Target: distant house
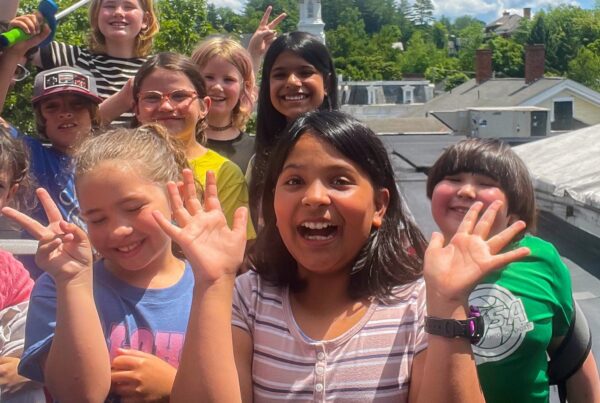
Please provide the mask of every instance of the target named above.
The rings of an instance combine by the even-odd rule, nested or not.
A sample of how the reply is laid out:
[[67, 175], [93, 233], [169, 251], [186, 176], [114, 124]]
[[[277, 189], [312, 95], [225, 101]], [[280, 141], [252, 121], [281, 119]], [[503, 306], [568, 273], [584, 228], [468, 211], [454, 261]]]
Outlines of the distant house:
[[523, 19], [531, 20], [531, 8], [523, 8], [523, 16], [516, 14], [511, 14], [506, 10], [501, 17], [485, 26], [485, 33], [488, 35], [497, 35], [505, 37], [510, 37], [519, 27]]
[[[478, 50], [476, 56], [476, 77], [437, 97], [416, 109], [411, 110], [411, 116], [426, 116], [431, 114], [453, 129], [456, 134], [465, 135], [475, 135], [472, 109], [488, 109], [487, 113], [505, 113], [508, 119], [502, 127], [505, 133], [499, 133], [497, 137], [508, 136], [518, 136], [518, 133], [510, 133], [511, 128], [517, 128], [513, 122], [518, 113], [530, 113], [529, 124], [541, 125], [552, 131], [568, 131], [600, 123], [600, 93], [569, 79], [557, 77], [544, 77], [544, 61], [545, 53], [543, 45], [532, 45], [525, 48], [525, 78], [495, 78], [492, 69], [491, 51], [486, 49]], [[534, 132], [540, 128], [530, 127], [529, 131]], [[547, 122], [539, 121], [545, 114]], [[535, 135], [546, 135], [537, 131]]]

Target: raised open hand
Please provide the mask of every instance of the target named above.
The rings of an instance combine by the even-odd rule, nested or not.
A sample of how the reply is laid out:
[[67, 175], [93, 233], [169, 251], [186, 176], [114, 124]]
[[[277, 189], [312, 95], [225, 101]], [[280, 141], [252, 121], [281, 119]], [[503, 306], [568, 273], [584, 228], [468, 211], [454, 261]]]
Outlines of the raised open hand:
[[204, 196], [204, 208], [198, 199], [192, 171], [186, 168], [183, 172], [184, 183], [179, 187], [174, 183], [168, 183], [168, 189], [172, 212], [177, 225], [172, 224], [158, 210], [153, 213], [158, 223], [168, 236], [181, 247], [186, 257], [193, 268], [197, 284], [209, 284], [225, 276], [234, 276], [243, 260], [246, 241], [247, 210], [241, 207], [236, 210], [233, 222], [233, 228], [229, 228], [218, 199], [216, 181], [214, 172], [207, 172]]
[[457, 231], [448, 244], [444, 246], [444, 236], [438, 233], [434, 233], [425, 254], [424, 275], [427, 286], [428, 300], [438, 300], [442, 303], [450, 302], [465, 305], [469, 294], [481, 279], [494, 270], [527, 256], [530, 251], [526, 248], [520, 248], [500, 253], [505, 246], [509, 244], [514, 237], [526, 227], [523, 221], [516, 222], [504, 230], [488, 239], [495, 217], [502, 205], [502, 201], [495, 201], [488, 208], [483, 215], [479, 218], [483, 204], [479, 202], [474, 203], [465, 216]]
[[[272, 42], [276, 39], [277, 33], [275, 29], [283, 19], [285, 19], [287, 15], [286, 13], [282, 13], [270, 22], [269, 21], [270, 15], [272, 10], [272, 6], [268, 6], [263, 15], [256, 30], [250, 40], [248, 46], [248, 50], [252, 57], [253, 61], [259, 61], [261, 57], [265, 54]], [[255, 70], [257, 71], [259, 66], [255, 65]]]
[[1, 209], [4, 215], [18, 224], [39, 241], [35, 259], [37, 265], [52, 276], [56, 280], [65, 279], [67, 280], [86, 270], [91, 270], [93, 263], [92, 249], [89, 241], [84, 231], [74, 224], [65, 222], [56, 205], [46, 190], [42, 188], [37, 188], [36, 193], [48, 218], [49, 226], [44, 226], [34, 219], [18, 211], [8, 207]]

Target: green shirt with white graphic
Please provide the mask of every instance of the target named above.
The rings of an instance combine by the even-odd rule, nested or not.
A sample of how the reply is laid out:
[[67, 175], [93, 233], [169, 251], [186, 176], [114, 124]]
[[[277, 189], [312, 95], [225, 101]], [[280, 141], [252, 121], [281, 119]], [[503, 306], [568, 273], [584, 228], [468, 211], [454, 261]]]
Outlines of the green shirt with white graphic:
[[572, 293], [570, 274], [556, 250], [551, 244], [533, 236], [526, 235], [522, 240], [514, 244], [514, 247], [526, 246], [531, 250], [531, 254], [523, 260], [511, 264], [485, 278], [470, 295], [470, 304], [478, 306], [485, 320], [485, 333], [482, 339], [473, 349], [477, 363], [479, 377], [487, 403], [534, 402], [549, 402], [549, 392], [546, 349], [553, 338], [563, 336], [567, 333], [573, 312]]

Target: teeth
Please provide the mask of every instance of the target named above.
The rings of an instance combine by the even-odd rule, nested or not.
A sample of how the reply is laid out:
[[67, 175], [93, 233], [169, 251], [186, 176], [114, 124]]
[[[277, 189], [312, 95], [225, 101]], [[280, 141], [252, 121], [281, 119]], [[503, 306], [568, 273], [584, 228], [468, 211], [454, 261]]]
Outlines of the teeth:
[[120, 252], [128, 252], [136, 248], [136, 247], [141, 243], [137, 242], [136, 243], [129, 245], [117, 248]]
[[318, 235], [307, 235], [306, 234], [305, 239], [310, 240], [321, 241], [331, 239], [333, 238], [333, 235], [326, 236]]
[[75, 127], [75, 124], [63, 124], [65, 125], [60, 125], [60, 128], [64, 128], [66, 129], [70, 128]]
[[300, 224], [304, 227], [309, 229], [318, 230], [327, 228], [333, 226], [332, 224], [323, 222], [307, 222]]
[[297, 101], [305, 99], [307, 96], [304, 94], [299, 94], [297, 95], [286, 95], [285, 98], [286, 100], [291, 101]]

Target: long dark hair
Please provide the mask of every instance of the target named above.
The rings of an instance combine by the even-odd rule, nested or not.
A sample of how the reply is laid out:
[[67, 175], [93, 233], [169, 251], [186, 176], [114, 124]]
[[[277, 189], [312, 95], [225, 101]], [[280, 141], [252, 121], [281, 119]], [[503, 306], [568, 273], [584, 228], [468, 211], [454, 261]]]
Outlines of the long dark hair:
[[400, 196], [395, 183], [394, 173], [385, 148], [381, 141], [368, 127], [346, 114], [334, 111], [316, 111], [301, 116], [285, 130], [273, 152], [266, 173], [264, 190], [262, 194], [262, 208], [265, 224], [250, 252], [249, 259], [254, 268], [262, 278], [279, 286], [289, 286], [293, 290], [300, 290], [304, 285], [298, 274], [297, 263], [285, 246], [276, 225], [274, 205], [274, 190], [285, 161], [298, 140], [305, 134], [309, 133], [330, 145], [366, 173], [374, 189], [387, 189], [389, 193], [389, 203], [380, 228], [373, 228], [365, 245], [357, 254], [352, 268], [348, 292], [353, 299], [372, 296], [384, 301], [391, 299], [394, 286], [410, 283], [421, 276], [424, 252], [426, 243], [421, 233], [403, 209]]
[[262, 186], [264, 181], [265, 171], [270, 152], [287, 123], [287, 118], [275, 109], [270, 99], [270, 79], [271, 71], [279, 55], [286, 51], [294, 53], [314, 66], [324, 78], [326, 96], [318, 110], [335, 110], [339, 109], [337, 82], [333, 60], [326, 46], [316, 37], [308, 33], [296, 31], [284, 34], [273, 42], [266, 53], [264, 60], [258, 100], [256, 138], [255, 142], [256, 154], [254, 161], [249, 189], [250, 193], [250, 209], [256, 221]]

